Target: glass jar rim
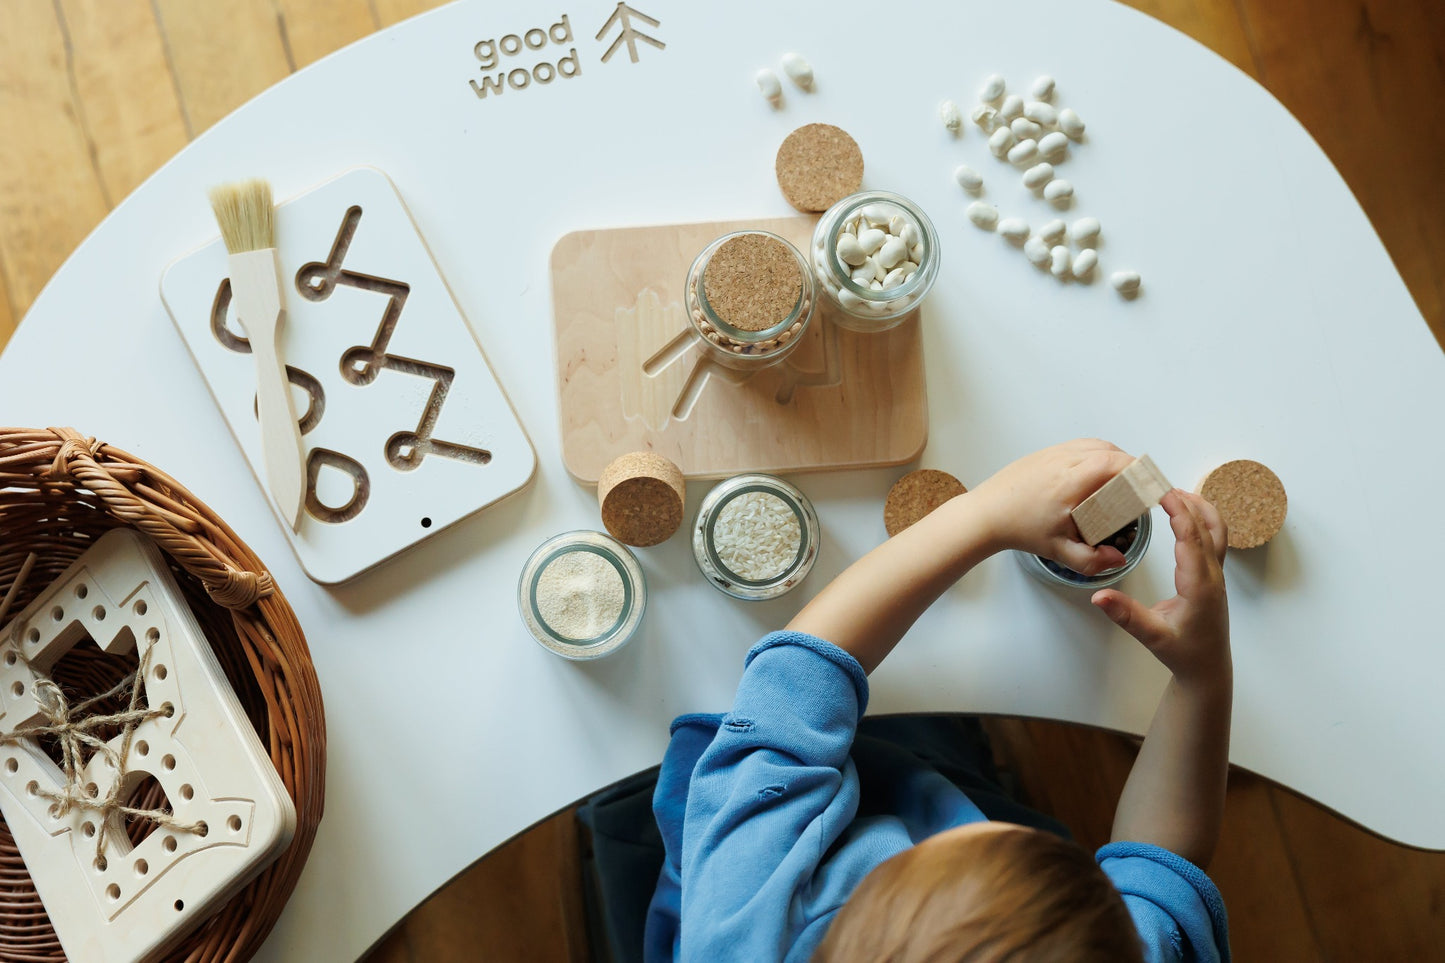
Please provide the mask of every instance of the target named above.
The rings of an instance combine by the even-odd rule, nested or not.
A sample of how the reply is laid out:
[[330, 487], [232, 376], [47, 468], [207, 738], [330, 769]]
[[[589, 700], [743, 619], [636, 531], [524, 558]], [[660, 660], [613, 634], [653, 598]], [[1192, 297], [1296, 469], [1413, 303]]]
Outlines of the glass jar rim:
[[885, 291], [858, 284], [852, 278], [853, 267], [843, 262], [837, 253], [836, 244], [825, 244], [825, 255], [840, 284], [852, 293], [867, 302], [891, 301], [910, 295], [926, 281], [924, 267], [937, 246], [936, 228], [921, 208], [904, 196], [889, 191], [875, 190], [856, 193], [838, 201], [836, 213], [830, 221], [836, 229], [832, 232], [834, 240], [841, 231], [841, 226], [854, 211], [876, 203], [894, 204], [918, 224], [921, 242], [924, 246], [924, 261], [919, 262], [919, 268], [908, 281]]
[[[815, 510], [805, 494], [782, 478], [761, 473], [745, 473], [720, 481], [703, 499], [693, 526], [693, 550], [696, 563], [709, 583], [724, 593], [741, 600], [754, 601], [775, 598], [789, 591], [806, 578], [817, 559], [820, 529]], [[717, 553], [713, 537], [717, 516], [723, 508], [737, 497], [755, 491], [779, 497], [798, 520], [800, 529], [799, 551], [784, 570], [769, 579], [755, 580], [743, 579], [724, 564]]]
[[[518, 586], [518, 605], [524, 623], [537, 641], [550, 651], [569, 659], [589, 659], [606, 655], [625, 644], [636, 631], [646, 606], [646, 586], [642, 570], [634, 555], [619, 542], [604, 533], [585, 530], [574, 530], [550, 537], [535, 549], [524, 564]], [[623, 585], [623, 602], [617, 619], [601, 633], [589, 639], [572, 639], [564, 636], [542, 616], [537, 600], [537, 589], [541, 576], [554, 561], [572, 552], [587, 552], [601, 557], [617, 571]]]
[[[776, 233], [760, 229], [743, 229], [720, 236], [710, 243], [697, 255], [689, 269], [688, 277], [695, 277], [698, 292], [697, 305], [709, 323], [733, 341], [747, 346], [776, 338], [803, 317], [805, 309], [810, 307], [816, 295], [811, 289], [813, 278], [810, 266], [796, 246]], [[709, 259], [727, 241], [746, 235], [761, 235], [780, 242], [794, 256], [800, 275], [800, 287], [797, 299], [785, 318], [767, 328], [757, 331], [749, 331], [735, 327], [718, 316], [707, 297], [704, 277], [706, 268], [699, 266], [704, 259]]]

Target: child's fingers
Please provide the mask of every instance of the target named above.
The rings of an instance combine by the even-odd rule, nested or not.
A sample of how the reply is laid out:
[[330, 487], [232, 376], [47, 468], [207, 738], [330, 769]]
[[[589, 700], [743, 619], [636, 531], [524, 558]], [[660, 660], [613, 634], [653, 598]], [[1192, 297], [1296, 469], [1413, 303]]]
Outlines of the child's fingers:
[[1095, 592], [1090, 601], [1116, 624], [1149, 648], [1169, 640], [1172, 635], [1172, 627], [1159, 613], [1142, 605], [1139, 601], [1117, 590], [1105, 589]]
[[1207, 567], [1208, 549], [1205, 544], [1206, 535], [1200, 522], [1181, 492], [1176, 489], [1165, 494], [1160, 503], [1170, 517], [1171, 526], [1175, 539], [1176, 585], [1180, 595], [1188, 597], [1204, 584], [1208, 576]]
[[1093, 575], [1125, 564], [1125, 558], [1120, 551], [1112, 546], [1103, 546], [1091, 547], [1080, 541], [1070, 539], [1062, 542], [1055, 547], [1056, 561], [1084, 575]]
[[1077, 499], [1081, 501], [1096, 491], [1135, 461], [1135, 457], [1110, 445], [1110, 447], [1087, 450], [1073, 470], [1073, 481]]
[[1216, 507], [1197, 493], [1181, 492], [1182, 496], [1194, 511], [1195, 515], [1202, 523], [1209, 536], [1209, 546], [1222, 565], [1226, 553], [1228, 532], [1227, 526]]

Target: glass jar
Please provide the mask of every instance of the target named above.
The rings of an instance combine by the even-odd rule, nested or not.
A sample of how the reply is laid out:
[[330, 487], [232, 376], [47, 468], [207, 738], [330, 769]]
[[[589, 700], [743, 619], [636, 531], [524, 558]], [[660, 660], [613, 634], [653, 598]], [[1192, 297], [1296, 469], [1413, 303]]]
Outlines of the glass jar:
[[[743, 370], [755, 370], [779, 363], [798, 346], [814, 312], [816, 293], [813, 272], [800, 252], [785, 239], [766, 231], [739, 231], [719, 237], [699, 254], [689, 269], [685, 289], [685, 298], [688, 316], [708, 356], [722, 365]], [[734, 326], [721, 319], [708, 299], [704, 279], [706, 269], [713, 255], [727, 241], [747, 235], [758, 235], [780, 242], [796, 259], [801, 281], [799, 297], [789, 314], [767, 328], [759, 331], [748, 331]]]
[[[816, 561], [820, 536], [819, 523], [811, 502], [798, 488], [779, 478], [764, 474], [740, 474], [717, 484], [702, 500], [693, 529], [693, 548], [698, 567], [711, 585], [736, 599], [763, 600], [780, 597], [805, 579]], [[776, 561], [766, 556], [743, 559], [743, 553], [771, 549]], [[781, 508], [767, 499], [748, 496], [771, 496], [783, 504]], [[797, 540], [796, 549], [790, 551], [794, 526]], [[749, 542], [749, 535], [762, 537]]]
[[1115, 584], [1136, 568], [1147, 552], [1152, 530], [1151, 514], [1147, 512], [1137, 520], [1138, 530], [1133, 542], [1124, 553], [1125, 561], [1123, 565], [1092, 576], [1083, 575], [1056, 562], [1031, 553], [1015, 551], [1015, 555], [1024, 569], [1047, 584], [1095, 590]]
[[[815, 228], [811, 251], [815, 275], [824, 293], [839, 308], [833, 320], [841, 326], [865, 333], [885, 331], [898, 325], [926, 297], [937, 276], [941, 257], [937, 232], [927, 214], [902, 195], [884, 191], [867, 191], [847, 196], [825, 212]], [[841, 258], [838, 249], [840, 235], [851, 232], [856, 238], [861, 231], [873, 226], [893, 238], [892, 224], [907, 232], [902, 238], [908, 244], [902, 274], [895, 276], [892, 268], [880, 278], [876, 269], [872, 279], [864, 277], [867, 262], [876, 264], [876, 257], [871, 255], [865, 265], [854, 267]], [[917, 264], [909, 271], [907, 264]]]
[[518, 605], [522, 620], [537, 641], [548, 650], [569, 660], [592, 660], [609, 654], [622, 647], [633, 635], [641, 621], [646, 606], [646, 586], [641, 568], [633, 554], [621, 543], [600, 532], [578, 531], [559, 534], [543, 542], [526, 561], [518, 583]]

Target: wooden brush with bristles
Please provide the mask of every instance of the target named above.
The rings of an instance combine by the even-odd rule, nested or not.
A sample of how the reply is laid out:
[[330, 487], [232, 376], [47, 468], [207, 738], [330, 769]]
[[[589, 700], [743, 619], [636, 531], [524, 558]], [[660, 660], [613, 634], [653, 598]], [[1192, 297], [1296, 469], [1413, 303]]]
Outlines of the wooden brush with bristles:
[[257, 382], [257, 407], [266, 477], [265, 482], [279, 513], [293, 531], [299, 530], [305, 474], [300, 434], [280, 347], [281, 326], [285, 314], [281, 271], [275, 247], [275, 213], [270, 185], [264, 180], [254, 179], [212, 188], [209, 197], [227, 249], [233, 309], [247, 337], [256, 366]]

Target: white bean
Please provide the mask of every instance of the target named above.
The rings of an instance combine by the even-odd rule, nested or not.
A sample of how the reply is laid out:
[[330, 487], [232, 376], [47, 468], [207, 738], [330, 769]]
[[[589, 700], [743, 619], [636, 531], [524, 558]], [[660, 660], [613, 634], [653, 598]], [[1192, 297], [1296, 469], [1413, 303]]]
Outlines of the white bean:
[[809, 90], [813, 87], [814, 77], [813, 68], [806, 59], [799, 54], [791, 52], [784, 55], [781, 60], [782, 67], [789, 78], [800, 88], [804, 90]]
[[1121, 270], [1111, 275], [1110, 280], [1115, 289], [1124, 294], [1131, 294], [1139, 289], [1141, 282], [1140, 274], [1132, 270]]
[[896, 214], [889, 218], [888, 227], [888, 233], [894, 236], [903, 236], [904, 229], [909, 223], [906, 217], [901, 214]]
[[1014, 138], [1011, 130], [1005, 126], [1000, 126], [991, 136], [989, 142], [990, 149], [997, 157], [1003, 157], [1014, 143]]
[[968, 165], [960, 165], [954, 172], [955, 181], [965, 190], [975, 194], [979, 192], [983, 185], [983, 179], [979, 173]]
[[1041, 267], [1049, 263], [1051, 258], [1049, 245], [1042, 237], [1036, 236], [1030, 238], [1025, 242], [1023, 250], [1030, 262]]
[[1061, 131], [1053, 131], [1043, 136], [1039, 141], [1039, 148], [1042, 155], [1052, 160], [1056, 158], [1064, 152], [1068, 143], [1068, 137]]
[[1027, 221], [1021, 218], [1012, 217], [1001, 220], [998, 225], [998, 232], [1009, 240], [1016, 242], [1022, 242], [1028, 238], [1030, 231]]
[[1021, 141], [1008, 150], [1007, 157], [1010, 162], [1016, 164], [1023, 164], [1032, 161], [1038, 154], [1037, 142], [1031, 139]]
[[904, 226], [898, 235], [910, 249], [919, 244], [921, 239], [919, 228], [914, 224], [910, 222]]
[[1052, 274], [1056, 277], [1062, 278], [1067, 277], [1070, 272], [1070, 259], [1068, 247], [1059, 245], [1052, 248], [1050, 252], [1051, 263], [1050, 268]]
[[764, 97], [776, 107], [780, 101], [782, 96], [782, 89], [780, 81], [774, 72], [765, 68], [758, 71], [755, 76], [755, 82]]
[[999, 125], [997, 112], [994, 108], [987, 105], [980, 105], [974, 109], [971, 115], [972, 121], [986, 133], [992, 133]]
[[878, 291], [882, 291], [882, 281], [876, 280], [869, 284], [870, 290]]
[[1044, 189], [1044, 198], [1054, 202], [1067, 202], [1074, 192], [1073, 185], [1068, 180], [1060, 178], [1050, 181]]
[[901, 263], [895, 270], [900, 270], [904, 272], [905, 280], [918, 270], [919, 264], [912, 260]]
[[1052, 127], [1058, 123], [1058, 112], [1052, 105], [1039, 101], [1034, 101], [1027, 104], [1024, 109], [1024, 115], [1029, 119], [1045, 127]]
[[976, 201], [967, 208], [967, 216], [976, 226], [988, 230], [993, 230], [999, 219], [998, 211], [994, 206], [981, 201]]
[[1096, 242], [1101, 232], [1101, 225], [1098, 219], [1093, 217], [1084, 217], [1075, 221], [1070, 230], [1070, 234], [1075, 244], [1082, 246], [1089, 246]]
[[906, 273], [900, 266], [888, 272], [882, 281], [882, 289], [887, 290], [900, 285], [904, 282]]
[[879, 276], [879, 269], [877, 263], [872, 257], [868, 257], [862, 265], [855, 268], [850, 274], [851, 280], [858, 284], [866, 286]]
[[912, 262], [921, 263], [924, 253], [924, 249], [921, 241], [911, 247], [909, 252], [909, 256]]
[[837, 292], [837, 296], [840, 303], [844, 308], [852, 311], [857, 311], [862, 309], [865, 303], [864, 299], [855, 294], [846, 288], [842, 288]]
[[982, 102], [989, 103], [995, 102], [1004, 94], [1006, 87], [1005, 79], [1001, 75], [993, 74], [987, 78], [983, 87], [980, 91], [979, 97]]
[[1024, 101], [1017, 95], [1008, 95], [1003, 101], [999, 109], [999, 116], [1004, 122], [1009, 122], [1023, 114], [1024, 110]]
[[1085, 130], [1085, 125], [1076, 112], [1069, 108], [1065, 108], [1058, 112], [1058, 123], [1060, 128], [1067, 136], [1076, 141], [1081, 139]]
[[1056, 244], [1064, 238], [1067, 229], [1065, 222], [1061, 219], [1055, 219], [1048, 222], [1039, 230], [1038, 235], [1051, 245]]
[[888, 238], [886, 232], [877, 228], [869, 228], [859, 232], [857, 239], [860, 247], [866, 255], [874, 255], [882, 248]]
[[892, 209], [882, 205], [874, 204], [866, 207], [860, 212], [862, 217], [870, 227], [880, 228], [886, 225], [892, 213]]
[[1019, 139], [1037, 139], [1042, 132], [1042, 127], [1025, 117], [1018, 117], [1011, 122], [1010, 128]]
[[890, 237], [883, 245], [876, 255], [876, 259], [880, 267], [887, 271], [891, 270], [907, 259], [908, 248], [900, 238]]
[[1047, 184], [1053, 179], [1054, 169], [1050, 163], [1044, 162], [1029, 168], [1023, 175], [1023, 183], [1026, 188], [1033, 190], [1040, 188]]
[[960, 110], [955, 102], [951, 100], [945, 100], [940, 103], [938, 110], [939, 117], [945, 127], [950, 131], [956, 133], [961, 130], [963, 123], [963, 118]]
[[860, 244], [857, 238], [849, 234], [841, 234], [838, 238], [836, 248], [839, 259], [852, 266], [856, 267], [864, 264], [867, 259], [868, 254]]
[[1048, 75], [1040, 75], [1033, 83], [1030, 89], [1030, 94], [1036, 101], [1047, 101], [1052, 98], [1055, 87], [1055, 79]]
[[1098, 264], [1098, 256], [1095, 250], [1089, 248], [1081, 251], [1073, 258], [1072, 272], [1076, 278], [1086, 278]]

